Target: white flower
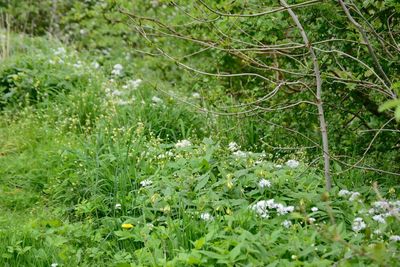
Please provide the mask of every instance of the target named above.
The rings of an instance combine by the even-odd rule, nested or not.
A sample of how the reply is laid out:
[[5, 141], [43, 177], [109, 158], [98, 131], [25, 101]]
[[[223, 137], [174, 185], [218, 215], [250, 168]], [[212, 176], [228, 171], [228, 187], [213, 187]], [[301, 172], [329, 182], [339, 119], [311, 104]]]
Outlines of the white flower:
[[352, 226], [353, 231], [358, 232], [366, 228], [366, 225], [362, 218], [358, 217], [354, 219]]
[[373, 203], [373, 205], [375, 208], [382, 209], [386, 209], [390, 208], [390, 204], [386, 201], [385, 200], [381, 201], [377, 201]]
[[123, 92], [119, 90], [113, 90], [111, 93], [111, 95], [116, 96], [122, 96], [123, 94]]
[[308, 221], [311, 225], [312, 224], [316, 221], [316, 219], [311, 217], [308, 219]]
[[98, 62], [95, 61], [91, 63], [91, 65], [94, 69], [98, 69], [100, 66]]
[[239, 150], [234, 152], [233, 151], [233, 155], [236, 157], [244, 158], [247, 157], [247, 153], [243, 151]]
[[192, 97], [195, 98], [200, 98], [201, 97], [199, 93], [196, 92], [192, 94]]
[[286, 163], [287, 166], [291, 168], [296, 168], [300, 165], [299, 161], [295, 160], [288, 160]]
[[283, 215], [294, 211], [294, 206], [288, 206], [286, 207], [281, 204], [278, 204], [278, 207], [276, 208], [278, 215]]
[[192, 146], [192, 143], [188, 140], [179, 140], [175, 145], [176, 148], [184, 148]]
[[358, 192], [351, 192], [351, 197], [350, 195], [349, 201], [355, 201], [360, 195], [360, 193]]
[[138, 79], [134, 80], [129, 80], [126, 85], [126, 88], [130, 88], [134, 90], [136, 90], [142, 82], [142, 80], [141, 79]]
[[156, 96], [153, 96], [151, 100], [152, 100], [152, 102], [156, 104], [160, 104], [163, 103], [163, 100], [160, 98]]
[[391, 241], [399, 242], [400, 240], [400, 236], [398, 235], [392, 235], [394, 236], [390, 236], [389, 239]]
[[153, 182], [151, 180], [147, 179], [142, 181], [141, 180], [140, 184], [142, 187], [146, 187], [152, 185]]
[[386, 222], [384, 218], [380, 213], [379, 215], [375, 215], [371, 218], [374, 220], [380, 223], [385, 224]]
[[64, 47], [59, 47], [56, 51], [55, 49], [54, 55], [58, 55], [57, 56], [59, 55], [62, 56], [66, 54], [66, 51]]
[[286, 220], [282, 222], [281, 225], [286, 228], [290, 228], [292, 226], [292, 222], [288, 220]]
[[283, 167], [281, 164], [276, 164], [275, 167], [279, 169]]
[[377, 235], [381, 235], [382, 233], [383, 232], [379, 229], [377, 229], [372, 232]]
[[338, 195], [341, 197], [349, 195], [351, 192], [345, 189], [343, 189], [339, 191]]
[[121, 209], [122, 205], [120, 203], [116, 203], [118, 204], [115, 204], [115, 209], [119, 209], [117, 210]]
[[116, 64], [116, 66], [115, 64], [111, 73], [112, 74], [116, 76], [120, 76], [122, 74], [123, 66], [120, 64]]
[[270, 181], [265, 179], [261, 179], [258, 184], [261, 188], [268, 187], [268, 188], [271, 187], [271, 183]]
[[237, 151], [240, 148], [236, 142], [230, 142], [228, 145], [228, 149], [233, 152]]
[[317, 212], [319, 209], [316, 207], [312, 207], [311, 210], [313, 212]]
[[76, 68], [81, 68], [82, 66], [82, 62], [80, 61], [76, 62], [78, 63], [73, 64], [73, 67]]
[[86, 30], [84, 29], [82, 29], [79, 31], [81, 35], [84, 35], [86, 32]]
[[116, 101], [116, 104], [122, 106], [130, 104], [130, 101], [127, 101], [125, 100], [120, 99]]
[[265, 218], [269, 218], [268, 209], [267, 201], [263, 200], [256, 203], [256, 204], [251, 207], [251, 209], [255, 211], [260, 217]]
[[57, 267], [58, 265], [58, 263], [53, 263], [52, 262], [51, 267]]
[[210, 213], [206, 212], [204, 214], [203, 212], [200, 216], [201, 219], [205, 221], [213, 221], [214, 219], [214, 218]]

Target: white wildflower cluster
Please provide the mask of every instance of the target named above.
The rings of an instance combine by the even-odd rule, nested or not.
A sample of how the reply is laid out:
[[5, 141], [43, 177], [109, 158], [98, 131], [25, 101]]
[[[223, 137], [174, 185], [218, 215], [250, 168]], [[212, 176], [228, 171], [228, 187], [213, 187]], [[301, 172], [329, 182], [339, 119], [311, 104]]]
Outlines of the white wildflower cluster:
[[200, 213], [200, 218], [205, 221], [209, 222], [214, 220], [214, 218], [210, 213], [206, 212], [201, 214]]
[[352, 202], [356, 200], [360, 200], [361, 194], [359, 192], [349, 191], [345, 189], [343, 189], [339, 191], [338, 195], [341, 197], [347, 198], [348, 196], [348, 200]]
[[77, 61], [77, 62], [73, 64], [73, 67], [76, 69], [81, 69], [83, 67], [83, 63], [81, 61]]
[[96, 61], [95, 61], [91, 63], [91, 65], [94, 69], [98, 69], [100, 66], [100, 64]]
[[382, 201], [377, 201], [372, 203], [372, 207], [368, 212], [372, 217], [373, 220], [381, 224], [385, 224], [386, 222], [385, 218], [390, 217], [398, 216], [400, 213], [400, 201], [392, 201], [380, 200]]
[[64, 47], [60, 47], [55, 50], [54, 51], [54, 55], [58, 56], [63, 57], [65, 56], [67, 52], [65, 48]]
[[116, 64], [113, 66], [113, 70], [111, 72], [112, 75], [117, 76], [121, 76], [123, 71], [123, 66], [120, 64]]
[[317, 212], [319, 209], [316, 207], [312, 207], [311, 210], [313, 212]]
[[233, 155], [234, 156], [240, 158], [246, 158], [248, 155], [249, 154], [243, 151], [239, 150], [237, 151], [236, 151], [232, 153]]
[[255, 211], [260, 217], [265, 218], [270, 218], [269, 214], [270, 210], [274, 210], [275, 209], [277, 214], [280, 216], [294, 211], [294, 206], [283, 206], [285, 205], [279, 203], [275, 203], [275, 199], [270, 199], [268, 200], [262, 200], [251, 206], [251, 209]]
[[240, 146], [235, 142], [231, 142], [228, 144], [228, 148], [232, 153], [232, 155], [238, 158], [245, 158], [251, 153], [243, 151], [240, 150]]
[[53, 65], [57, 63], [60, 64], [64, 64], [64, 59], [67, 58], [67, 52], [65, 48], [64, 47], [60, 47], [52, 51], [55, 57], [49, 60], [49, 64], [51, 64]]
[[236, 142], [230, 142], [228, 145], [228, 149], [232, 152], [238, 151], [240, 148]]
[[164, 101], [160, 98], [156, 96], [153, 96], [151, 100], [152, 100], [153, 105], [156, 105], [164, 103], [162, 102]]
[[128, 81], [126, 85], [122, 86], [121, 88], [119, 87], [114, 79], [111, 79], [102, 86], [105, 87], [105, 91], [108, 98], [111, 99], [114, 104], [121, 106], [131, 104], [137, 99], [131, 94], [133, 93], [129, 90], [133, 90], [137, 88], [141, 82], [141, 79]]
[[286, 228], [290, 228], [292, 226], [292, 222], [290, 220], [286, 220], [282, 222], [281, 225]]
[[173, 157], [174, 155], [172, 151], [167, 151], [164, 153], [162, 153], [157, 156], [158, 159], [163, 159]]
[[390, 241], [399, 242], [400, 242], [400, 236], [398, 235], [392, 235], [394, 236], [390, 236], [389, 239]]
[[197, 99], [201, 98], [201, 96], [198, 92], [194, 92], [192, 95], [192, 97]]
[[142, 80], [141, 79], [137, 79], [135, 80], [128, 80], [125, 85], [122, 86], [123, 89], [128, 89], [135, 90], [139, 87], [142, 82]]
[[154, 183], [149, 179], [148, 179], [141, 181], [140, 184], [142, 187], [146, 187], [151, 185]]
[[366, 224], [361, 217], [358, 217], [354, 219], [352, 226], [352, 230], [356, 232], [358, 232], [366, 228]]
[[296, 168], [300, 165], [299, 161], [291, 159], [292, 160], [288, 160], [286, 163], [287, 166], [291, 168]]
[[265, 179], [261, 179], [258, 184], [259, 186], [260, 187], [262, 188], [269, 187], [267, 188], [271, 187], [271, 183], [270, 181]]
[[176, 148], [186, 148], [192, 146], [192, 143], [188, 140], [184, 139], [186, 140], [179, 140], [175, 145]]

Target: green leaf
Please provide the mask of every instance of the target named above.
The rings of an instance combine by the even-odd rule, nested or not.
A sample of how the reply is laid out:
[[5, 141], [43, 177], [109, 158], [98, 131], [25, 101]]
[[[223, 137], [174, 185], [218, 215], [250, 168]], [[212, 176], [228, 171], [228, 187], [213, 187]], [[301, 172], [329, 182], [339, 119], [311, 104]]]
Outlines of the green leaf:
[[378, 111], [381, 112], [397, 106], [400, 105], [400, 99], [392, 99], [394, 100], [390, 100], [384, 103], [379, 107]]
[[194, 242], [194, 246], [196, 250], [197, 248], [198, 250], [202, 249], [202, 248], [204, 245], [206, 241], [204, 237], [203, 237], [199, 239]]
[[400, 121], [400, 105], [398, 105], [395, 110], [395, 114], [394, 114], [396, 121]]

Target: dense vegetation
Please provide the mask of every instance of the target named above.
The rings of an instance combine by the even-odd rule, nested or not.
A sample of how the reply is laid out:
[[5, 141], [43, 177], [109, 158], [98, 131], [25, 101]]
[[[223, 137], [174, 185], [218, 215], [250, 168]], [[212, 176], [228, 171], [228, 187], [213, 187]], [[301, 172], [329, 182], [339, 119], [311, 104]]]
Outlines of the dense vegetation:
[[[400, 4], [396, 1], [228, 1], [131, 1], [125, 0], [105, 1], [7, 0], [0, 3], [0, 266], [360, 266], [397, 266], [400, 246], [399, 154], [400, 86]], [[331, 176], [332, 189], [327, 182]]]

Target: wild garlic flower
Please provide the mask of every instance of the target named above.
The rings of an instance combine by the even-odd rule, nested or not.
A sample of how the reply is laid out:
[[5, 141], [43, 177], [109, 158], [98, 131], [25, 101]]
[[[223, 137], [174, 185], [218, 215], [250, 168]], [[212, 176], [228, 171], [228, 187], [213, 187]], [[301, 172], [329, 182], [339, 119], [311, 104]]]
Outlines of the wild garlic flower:
[[208, 221], [209, 222], [214, 220], [214, 218], [210, 213], [206, 212], [204, 214], [203, 212], [200, 216], [201, 219], [205, 221]]
[[338, 195], [341, 197], [346, 196], [350, 194], [351, 194], [351, 192], [345, 189], [343, 189], [339, 191]]
[[121, 75], [123, 70], [123, 66], [120, 64], [116, 64], [115, 66], [114, 64], [113, 70], [111, 72], [112, 75], [119, 76]]
[[58, 47], [60, 48], [56, 48], [58, 49], [54, 51], [54, 55], [59, 56], [64, 56], [66, 53], [66, 51], [64, 47]]
[[193, 99], [194, 98], [200, 98], [201, 97], [199, 93], [195, 92], [192, 94]]
[[163, 103], [163, 100], [160, 98], [156, 96], [153, 96], [152, 99], [151, 99], [154, 104], [159, 104]]
[[361, 217], [358, 217], [354, 219], [352, 226], [352, 230], [356, 232], [358, 232], [366, 228], [366, 224], [365, 223]]
[[353, 201], [352, 202], [358, 199], [361, 195], [359, 192], [351, 192], [351, 197], [350, 195], [349, 201]]
[[267, 188], [271, 187], [271, 183], [270, 181], [265, 179], [261, 179], [258, 184], [259, 186], [260, 187], [262, 188], [269, 187]]
[[258, 202], [252, 206], [251, 205], [251, 209], [255, 211], [260, 217], [265, 218], [269, 218], [270, 216], [269, 217], [268, 205], [267, 201], [263, 200]]
[[240, 148], [236, 142], [230, 142], [228, 145], [228, 149], [233, 152], [237, 151]]
[[316, 207], [312, 207], [311, 210], [313, 212], [317, 212], [319, 209]]
[[233, 155], [236, 157], [242, 158], [246, 158], [248, 154], [246, 152], [239, 150], [234, 152], [233, 151]]
[[149, 179], [148, 179], [141, 181], [140, 184], [142, 187], [146, 187], [152, 185], [153, 182]]
[[257, 202], [257, 203], [250, 207], [253, 210], [261, 217], [264, 218], [269, 218], [269, 210], [275, 209], [278, 215], [284, 215], [288, 213], [290, 213], [294, 211], [294, 206], [283, 206], [285, 205], [279, 203], [275, 203], [274, 199], [271, 199], [267, 200], [262, 200]]
[[379, 222], [377, 223], [385, 224], [386, 222], [384, 218], [381, 214], [377, 214], [379, 215], [374, 215], [372, 218], [373, 220]]
[[392, 235], [394, 236], [390, 236], [389, 239], [390, 241], [399, 242], [400, 242], [400, 236], [398, 235]]
[[309, 219], [308, 217], [308, 221], [311, 225], [312, 224], [317, 220], [315, 218], [311, 217]]
[[290, 228], [292, 226], [292, 222], [288, 220], [286, 220], [282, 222], [281, 225], [286, 228]]
[[189, 140], [183, 139], [185, 140], [179, 140], [175, 145], [176, 148], [184, 148], [192, 146], [192, 144]]
[[299, 161], [291, 159], [292, 160], [288, 160], [286, 163], [287, 166], [291, 168], [296, 168], [300, 165]]
[[91, 65], [94, 69], [98, 69], [100, 66], [98, 62], [95, 61], [91, 63]]

